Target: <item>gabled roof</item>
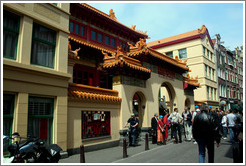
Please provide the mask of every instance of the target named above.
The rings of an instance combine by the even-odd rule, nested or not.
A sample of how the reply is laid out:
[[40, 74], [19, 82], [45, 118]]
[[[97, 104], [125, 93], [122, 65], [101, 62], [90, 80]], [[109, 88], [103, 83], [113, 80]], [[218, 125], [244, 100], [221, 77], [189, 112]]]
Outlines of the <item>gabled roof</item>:
[[119, 25], [124, 27], [125, 28], [126, 28], [131, 31], [138, 34], [139, 35], [141, 35], [143, 37], [148, 38], [148, 35], [146, 33], [148, 32], [144, 32], [135, 30], [135, 28], [131, 27], [131, 28], [123, 24], [117, 20], [113, 11], [113, 9], [110, 10], [110, 14], [109, 15], [89, 5], [85, 3], [80, 3], [80, 5], [89, 9], [92, 11], [93, 11], [102, 16], [116, 23], [116, 24], [120, 24]]
[[183, 42], [199, 38], [203, 39], [206, 36], [208, 36], [210, 43], [213, 49], [214, 45], [210, 37], [208, 30], [205, 25], [202, 25], [201, 28], [191, 31], [177, 35], [173, 36], [158, 40], [147, 43], [148, 47], [154, 48], [154, 49], [166, 46]]
[[184, 61], [178, 59], [177, 57], [174, 59], [153, 49], [147, 46], [146, 41], [145, 39], [140, 39], [140, 41], [135, 44], [137, 45], [134, 46], [130, 44], [130, 53], [128, 55], [129, 57], [133, 57], [149, 55], [156, 58], [160, 60], [168, 63], [172, 65], [182, 69], [182, 70], [189, 71], [189, 69], [186, 64], [186, 62], [182, 62]]

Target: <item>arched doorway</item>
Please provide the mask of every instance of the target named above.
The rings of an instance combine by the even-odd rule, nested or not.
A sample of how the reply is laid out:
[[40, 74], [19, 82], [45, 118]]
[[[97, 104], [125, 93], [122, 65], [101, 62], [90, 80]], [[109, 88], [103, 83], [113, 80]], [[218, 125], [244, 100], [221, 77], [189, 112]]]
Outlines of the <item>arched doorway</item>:
[[191, 103], [189, 99], [190, 98], [186, 98], [185, 103], [185, 107], [186, 105], [189, 109], [191, 107]]
[[146, 105], [146, 100], [144, 94], [141, 92], [136, 92], [133, 97], [132, 104], [132, 111], [139, 120], [139, 127], [143, 127], [142, 126], [144, 118], [145, 110], [144, 112]]
[[169, 110], [169, 113], [173, 112], [173, 110], [176, 105], [176, 95], [173, 87], [170, 83], [166, 82], [162, 84], [159, 90], [159, 114], [161, 115], [165, 115], [165, 111], [168, 110]]

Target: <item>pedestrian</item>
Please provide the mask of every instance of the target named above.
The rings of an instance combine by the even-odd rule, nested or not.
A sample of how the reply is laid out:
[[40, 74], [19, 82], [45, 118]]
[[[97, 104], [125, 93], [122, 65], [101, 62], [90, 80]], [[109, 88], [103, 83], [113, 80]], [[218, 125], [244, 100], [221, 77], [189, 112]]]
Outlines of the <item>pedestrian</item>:
[[152, 140], [152, 144], [156, 144], [157, 142], [157, 129], [158, 119], [158, 115], [159, 114], [155, 113], [153, 118], [151, 120], [151, 128]]
[[222, 139], [226, 140], [227, 138], [228, 131], [227, 120], [227, 116], [228, 112], [226, 110], [223, 115], [221, 123], [223, 128], [223, 135]]
[[157, 140], [157, 145], [163, 145], [163, 141], [164, 129], [163, 117], [161, 114], [159, 117], [157, 128], [157, 137], [158, 135]]
[[199, 155], [199, 163], [205, 163], [205, 148], [207, 148], [208, 154], [208, 162], [210, 163], [214, 163], [214, 141], [216, 141], [218, 148], [220, 145], [220, 135], [218, 130], [219, 122], [215, 119], [219, 118], [217, 116], [217, 114], [212, 113], [208, 113], [209, 109], [208, 105], [204, 104], [202, 104], [201, 107], [201, 113], [199, 114], [194, 118], [192, 132], [193, 132], [193, 136], [197, 142], [198, 143]]
[[163, 119], [163, 120], [165, 127], [164, 139], [164, 143], [167, 141], [168, 137], [169, 121], [168, 119], [169, 115], [169, 109], [168, 111], [167, 109], [166, 114]]
[[[199, 106], [195, 106], [195, 110], [193, 114], [192, 115], [192, 129], [193, 127], [193, 123], [194, 119], [196, 116], [197, 115], [201, 112], [200, 111]], [[193, 144], [197, 144], [197, 143], [194, 138]], [[193, 134], [192, 132], [192, 136], [193, 138]]]
[[237, 118], [234, 114], [234, 110], [230, 109], [229, 112], [230, 112], [227, 116], [227, 124], [229, 132], [230, 138], [230, 142], [233, 143], [235, 142], [235, 134], [234, 130], [236, 129], [234, 129]]
[[172, 127], [173, 131], [173, 135], [175, 139], [174, 145], [175, 144], [177, 144], [178, 142], [177, 133], [178, 131], [179, 139], [179, 143], [183, 143], [182, 142], [182, 137], [180, 129], [180, 121], [184, 120], [183, 119], [179, 113], [178, 112], [178, 108], [174, 108], [174, 112], [170, 114], [169, 118], [167, 119], [171, 119], [171, 121], [173, 128]]
[[182, 114], [183, 122], [185, 123], [183, 123], [185, 131], [186, 140], [189, 141], [191, 141], [191, 128], [192, 124], [191, 119], [192, 121], [192, 115], [188, 109], [188, 108], [186, 105], [184, 109], [185, 110]]
[[128, 124], [129, 123], [130, 123], [129, 134], [129, 146], [135, 146], [137, 145], [136, 142], [137, 129], [139, 122], [140, 121], [136, 118], [134, 113], [132, 114], [131, 115], [131, 116], [128, 120], [125, 125], [125, 128]]

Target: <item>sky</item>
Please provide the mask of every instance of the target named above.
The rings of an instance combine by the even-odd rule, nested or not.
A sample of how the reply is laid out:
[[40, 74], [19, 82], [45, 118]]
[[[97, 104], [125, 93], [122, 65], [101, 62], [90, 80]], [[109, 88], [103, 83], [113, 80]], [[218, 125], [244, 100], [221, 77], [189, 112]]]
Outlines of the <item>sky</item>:
[[243, 3], [237, 3], [233, 2], [227, 3], [208, 3], [210, 2], [202, 3], [189, 3], [181, 2], [183, 3], [158, 2], [152, 3], [154, 2], [139, 2], [132, 3], [126, 2], [105, 3], [99, 2], [101, 3], [87, 3], [90, 5], [100, 10], [105, 13], [109, 14], [109, 10], [112, 9], [114, 10], [116, 18], [122, 23], [127, 26], [136, 25], [136, 30], [147, 31], [148, 36], [151, 38], [146, 41], [148, 42], [157, 40], [176, 35], [198, 29], [203, 25], [207, 27], [211, 38], [214, 39], [216, 34], [220, 34], [221, 39], [224, 43], [223, 45], [230, 50], [234, 50], [235, 47], [243, 45], [243, 36], [245, 36], [245, 32], [243, 12]]

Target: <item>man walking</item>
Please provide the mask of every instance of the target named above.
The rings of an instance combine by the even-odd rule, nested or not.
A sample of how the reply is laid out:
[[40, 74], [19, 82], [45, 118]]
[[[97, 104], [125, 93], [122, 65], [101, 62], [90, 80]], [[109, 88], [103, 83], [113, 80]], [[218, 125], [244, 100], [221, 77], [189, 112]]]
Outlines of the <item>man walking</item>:
[[235, 142], [235, 133], [234, 131], [235, 123], [237, 119], [237, 118], [234, 114], [234, 110], [230, 109], [229, 112], [230, 112], [227, 116], [227, 124], [229, 132], [230, 138], [230, 142], [233, 143]]
[[197, 141], [199, 150], [199, 162], [201, 163], [205, 163], [205, 148], [207, 148], [208, 152], [208, 162], [210, 163], [214, 163], [214, 141], [216, 141], [218, 148], [220, 145], [220, 140], [219, 127], [219, 123], [217, 114], [212, 113], [208, 113], [209, 109], [207, 105], [206, 104], [202, 104], [200, 109], [201, 111], [201, 113], [197, 115], [194, 119], [192, 130], [194, 139]]
[[151, 123], [152, 137], [152, 144], [156, 144], [157, 142], [157, 129], [158, 119], [158, 115], [159, 114], [155, 113], [153, 118], [151, 119]]
[[189, 141], [191, 141], [191, 128], [192, 124], [191, 119], [192, 121], [192, 116], [190, 112], [191, 111], [189, 111], [187, 106], [185, 106], [185, 110], [182, 114], [182, 116], [184, 121], [183, 125], [184, 125], [186, 140]]
[[135, 140], [136, 142], [137, 127], [139, 123], [139, 121], [135, 116], [135, 114], [131, 114], [131, 116], [128, 120], [125, 125], [125, 128], [128, 124], [129, 123], [130, 123], [129, 134], [129, 145], [132, 146], [136, 146]]
[[180, 129], [180, 120], [184, 120], [183, 119], [179, 113], [178, 112], [178, 108], [174, 108], [174, 112], [170, 114], [169, 118], [167, 119], [171, 120], [171, 121], [173, 128], [173, 135], [175, 139], [174, 145], [175, 144], [177, 144], [178, 142], [177, 133], [178, 131], [179, 139], [179, 143], [183, 143], [182, 142], [182, 137]]

